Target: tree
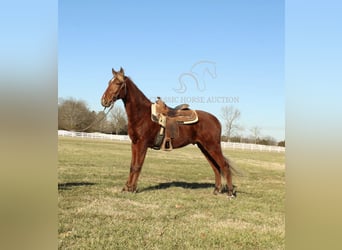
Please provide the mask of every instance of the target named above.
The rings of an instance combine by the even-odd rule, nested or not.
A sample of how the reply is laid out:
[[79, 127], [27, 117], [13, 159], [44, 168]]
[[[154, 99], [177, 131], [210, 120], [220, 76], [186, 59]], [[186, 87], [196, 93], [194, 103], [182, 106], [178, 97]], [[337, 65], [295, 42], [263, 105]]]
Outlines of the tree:
[[223, 120], [224, 124], [223, 129], [224, 127], [224, 134], [226, 137], [228, 142], [233, 135], [233, 134], [236, 130], [240, 130], [243, 128], [236, 123], [238, 119], [239, 119], [241, 114], [240, 111], [232, 106], [223, 106], [221, 110], [221, 116]]
[[[96, 114], [95, 114], [95, 118], [94, 123], [91, 127], [91, 130], [94, 131], [105, 133], [112, 133], [113, 129], [113, 127], [111, 123], [107, 120], [106, 113], [103, 111], [101, 111]], [[93, 113], [96, 113], [94, 112], [93, 110]]]
[[265, 136], [261, 138], [258, 142], [258, 144], [267, 145], [275, 146], [277, 145], [277, 141], [271, 136]]
[[86, 128], [88, 126], [94, 121], [95, 117], [93, 113], [89, 111], [87, 105], [84, 101], [76, 100], [72, 98], [67, 99], [59, 99], [58, 108], [58, 129], [63, 129], [68, 130], [79, 131]]
[[115, 134], [127, 134], [127, 126], [128, 128], [127, 121], [127, 116], [124, 110], [119, 106], [115, 106], [111, 112], [111, 123], [113, 127], [113, 132], [115, 132]]
[[261, 129], [257, 126], [255, 126], [250, 129], [250, 130], [252, 134], [252, 136], [254, 140], [254, 144], [257, 144], [257, 140], [258, 140], [260, 136], [260, 133]]

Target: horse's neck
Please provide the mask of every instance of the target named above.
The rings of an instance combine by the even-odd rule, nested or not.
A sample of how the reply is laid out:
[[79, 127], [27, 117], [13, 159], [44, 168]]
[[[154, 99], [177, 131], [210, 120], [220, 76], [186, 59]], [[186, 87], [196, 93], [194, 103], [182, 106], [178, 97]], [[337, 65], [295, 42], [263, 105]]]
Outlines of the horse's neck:
[[127, 88], [126, 96], [123, 100], [125, 107], [128, 119], [130, 123], [134, 123], [139, 120], [143, 119], [149, 112], [151, 106], [151, 102], [149, 100], [138, 88], [128, 77], [126, 84], [126, 88]]

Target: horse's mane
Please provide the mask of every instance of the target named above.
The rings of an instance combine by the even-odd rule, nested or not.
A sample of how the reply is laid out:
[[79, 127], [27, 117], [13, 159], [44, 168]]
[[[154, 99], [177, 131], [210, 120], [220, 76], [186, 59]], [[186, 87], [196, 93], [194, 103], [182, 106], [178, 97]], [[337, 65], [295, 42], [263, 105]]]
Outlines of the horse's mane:
[[138, 93], [135, 93], [135, 97], [138, 98], [142, 99], [142, 100], [144, 99], [150, 103], [152, 102], [145, 96], [145, 95], [137, 86], [131, 78], [127, 76], [125, 76], [126, 83], [127, 85], [127, 81], [131, 86], [129, 87], [134, 89], [132, 90]]

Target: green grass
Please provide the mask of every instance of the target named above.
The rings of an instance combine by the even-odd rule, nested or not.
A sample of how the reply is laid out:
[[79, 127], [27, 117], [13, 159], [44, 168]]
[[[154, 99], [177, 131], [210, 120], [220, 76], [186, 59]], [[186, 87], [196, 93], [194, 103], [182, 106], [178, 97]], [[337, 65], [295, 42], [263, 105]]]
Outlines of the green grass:
[[59, 138], [58, 153], [59, 158], [58, 175], [59, 190], [58, 194], [59, 212], [59, 249], [262, 249], [284, 249], [285, 239], [285, 154], [280, 153], [224, 150], [224, 154], [244, 173], [244, 177], [234, 177], [233, 181], [237, 188], [237, 198], [229, 201], [225, 194], [213, 195], [214, 183], [214, 173], [201, 152], [194, 145], [168, 152], [149, 150], [144, 165], [138, 184], [139, 193], [134, 194], [120, 192], [128, 177], [130, 158], [130, 143], [66, 138]]

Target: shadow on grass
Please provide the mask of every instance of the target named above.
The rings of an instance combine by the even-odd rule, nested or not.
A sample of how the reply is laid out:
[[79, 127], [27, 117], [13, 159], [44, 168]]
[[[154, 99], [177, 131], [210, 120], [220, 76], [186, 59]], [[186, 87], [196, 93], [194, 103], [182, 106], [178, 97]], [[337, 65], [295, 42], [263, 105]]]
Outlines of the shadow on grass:
[[69, 182], [65, 183], [58, 183], [58, 190], [69, 190], [74, 187], [83, 186], [91, 186], [96, 184], [97, 183], [87, 182]]
[[190, 182], [192, 183], [179, 181], [174, 181], [172, 182], [160, 183], [160, 184], [144, 188], [140, 189], [139, 192], [149, 191], [153, 190], [166, 189], [173, 187], [180, 187], [186, 189], [198, 189], [213, 188], [216, 186], [212, 183], [204, 183]]
[[[157, 185], [144, 188], [138, 190], [138, 194], [140, 192], [156, 190], [167, 189], [173, 187], [180, 187], [186, 189], [198, 189], [215, 188], [215, 185], [212, 183], [199, 183], [193, 182], [191, 183], [187, 182], [173, 181], [175, 182], [171, 182], [161, 183]], [[235, 196], [237, 196], [237, 193], [242, 194], [252, 194], [244, 191], [236, 190], [237, 186], [233, 185], [233, 186], [235, 190], [236, 191]], [[222, 189], [221, 189], [220, 193], [225, 194], [223, 193], [228, 193], [228, 190], [227, 185], [223, 185]]]

